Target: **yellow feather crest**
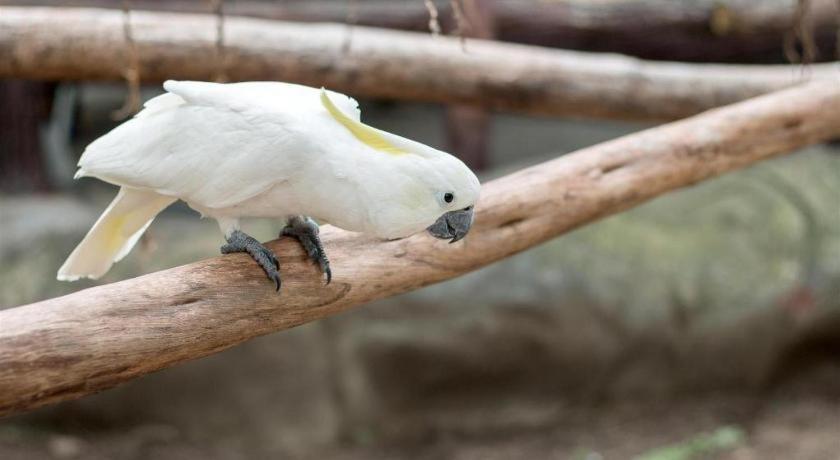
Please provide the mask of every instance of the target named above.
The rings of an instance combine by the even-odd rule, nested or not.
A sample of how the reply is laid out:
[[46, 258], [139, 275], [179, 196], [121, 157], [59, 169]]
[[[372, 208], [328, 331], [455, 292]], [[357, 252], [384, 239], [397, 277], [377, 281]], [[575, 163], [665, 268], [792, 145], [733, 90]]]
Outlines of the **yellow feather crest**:
[[399, 155], [408, 154], [405, 150], [401, 149], [390, 142], [376, 129], [366, 125], [349, 117], [338, 109], [330, 99], [325, 89], [321, 87], [321, 100], [322, 104], [334, 119], [348, 129], [353, 136], [366, 145], [376, 150], [393, 155]]

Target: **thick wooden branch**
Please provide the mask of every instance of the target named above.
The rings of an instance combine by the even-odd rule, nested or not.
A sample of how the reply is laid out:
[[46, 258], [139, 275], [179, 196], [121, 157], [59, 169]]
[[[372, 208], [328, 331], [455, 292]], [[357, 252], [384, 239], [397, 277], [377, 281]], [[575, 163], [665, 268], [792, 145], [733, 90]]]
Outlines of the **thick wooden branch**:
[[267, 244], [279, 254], [285, 281], [280, 295], [246, 255], [222, 256], [112, 284], [91, 288], [66, 296], [0, 312], [0, 414], [8, 414], [96, 392], [165, 367], [218, 352], [246, 340], [335, 314], [354, 306], [452, 278], [504, 258], [608, 214], [615, 213], [673, 190], [840, 134], [840, 82], [816, 82], [731, 106], [598, 145], [518, 172], [486, 184], [478, 207], [475, 228], [462, 244], [451, 245], [422, 233], [399, 241], [382, 242], [330, 228], [324, 230], [325, 245], [331, 257], [334, 276], [332, 284], [324, 287], [318, 272], [295, 243], [285, 239]]
[[[797, 0], [779, 1], [758, 0], [734, 2], [699, 0], [680, 2], [665, 0], [632, 0], [600, 2], [585, 0], [554, 0], [550, 1], [492, 0], [497, 37], [504, 41], [587, 51], [614, 52], [649, 59], [707, 62], [781, 62], [784, 58], [783, 48], [786, 37], [791, 31]], [[311, 22], [346, 22], [348, 15], [348, 2], [317, 0], [274, 2], [238, 0], [225, 5], [227, 14], [279, 20]], [[357, 25], [428, 32], [428, 13], [422, 1], [396, 2], [392, 0], [367, 0], [354, 5]], [[832, 60], [839, 13], [834, 0], [810, 0], [807, 20], [823, 60]], [[136, 10], [206, 13], [209, 5], [203, 0], [133, 0], [131, 6]], [[112, 0], [13, 0], [14, 4], [120, 8], [120, 3]], [[450, 1], [437, 1], [438, 9], [445, 30], [453, 29]]]
[[[538, 114], [584, 116], [633, 119], [675, 119], [779, 89], [807, 78], [828, 78], [837, 75], [837, 69], [829, 64], [815, 65], [805, 69], [794, 66], [746, 66], [647, 62], [616, 55], [597, 55], [470, 39], [465, 52], [456, 38], [433, 38], [426, 34], [354, 27], [350, 51], [342, 52], [349, 31], [344, 25], [287, 23], [255, 19], [229, 17], [225, 25], [227, 74], [231, 80], [284, 80], [341, 90], [360, 96], [463, 104]], [[0, 77], [58, 80], [123, 79], [126, 59], [121, 13], [112, 10], [11, 7], [0, 7]], [[142, 77], [149, 82], [170, 78], [211, 80], [217, 73], [214, 16], [140, 12], [132, 14], [133, 35], [139, 49]]]

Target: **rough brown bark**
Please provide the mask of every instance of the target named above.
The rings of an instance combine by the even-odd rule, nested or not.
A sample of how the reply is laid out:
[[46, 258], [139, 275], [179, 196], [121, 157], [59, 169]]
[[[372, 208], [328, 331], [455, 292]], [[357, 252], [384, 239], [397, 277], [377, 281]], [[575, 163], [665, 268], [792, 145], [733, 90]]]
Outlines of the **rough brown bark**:
[[[494, 0], [499, 40], [588, 51], [615, 52], [647, 59], [706, 62], [784, 62], [784, 38], [791, 32], [796, 0], [780, 1], [755, 0], [722, 2], [717, 0], [694, 0], [690, 2], [666, 0], [592, 1], [580, 0], [525, 1], [521, 0]], [[316, 22], [346, 22], [348, 2], [310, 0], [277, 2], [238, 0], [226, 4], [227, 14], [281, 20]], [[355, 3], [357, 25], [417, 31], [428, 31], [428, 14], [421, 1], [368, 0]], [[834, 0], [811, 0], [811, 13], [807, 18], [823, 60], [832, 60], [834, 55], [838, 10]], [[207, 12], [207, 4], [204, 0], [177, 1], [132, 0], [135, 9], [193, 12]], [[112, 0], [14, 0], [16, 4], [101, 7], [119, 8], [119, 3]], [[449, 1], [437, 1], [444, 31], [453, 29]]]
[[[791, 85], [805, 78], [836, 78], [838, 70], [830, 64], [814, 65], [804, 69], [796, 66], [746, 66], [647, 62], [616, 55], [597, 55], [470, 39], [465, 53], [456, 38], [433, 38], [423, 34], [355, 27], [349, 52], [341, 52], [346, 38], [346, 26], [325, 24], [299, 24], [231, 17], [226, 22], [225, 53], [230, 64], [225, 70], [229, 80], [283, 80], [347, 91], [352, 95], [463, 104], [538, 114], [657, 120], [679, 118]], [[0, 76], [52, 80], [122, 79], [126, 52], [122, 31], [122, 16], [118, 11], [87, 9], [0, 7]], [[170, 78], [210, 80], [216, 75], [215, 18], [209, 15], [191, 15], [139, 12], [132, 14], [133, 32], [140, 56], [141, 75], [150, 82]]]
[[331, 285], [324, 286], [317, 268], [310, 264], [298, 244], [285, 240], [267, 243], [279, 256], [285, 281], [280, 295], [247, 255], [222, 256], [112, 284], [87, 289], [66, 296], [0, 312], [0, 414], [8, 414], [96, 392], [168, 366], [214, 353], [249, 339], [335, 314], [354, 306], [452, 278], [528, 248], [608, 214], [612, 214], [673, 190], [840, 134], [840, 85], [835, 82], [815, 82], [607, 142], [515, 173], [485, 184], [473, 231], [461, 244], [451, 245], [424, 234], [386, 243], [327, 227], [323, 233], [335, 276]]

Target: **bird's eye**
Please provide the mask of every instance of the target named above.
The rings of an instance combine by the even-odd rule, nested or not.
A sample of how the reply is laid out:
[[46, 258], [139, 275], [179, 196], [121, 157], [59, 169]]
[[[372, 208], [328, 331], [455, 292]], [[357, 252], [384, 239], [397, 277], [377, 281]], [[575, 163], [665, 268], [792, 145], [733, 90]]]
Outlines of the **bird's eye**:
[[454, 199], [454, 194], [448, 192], [444, 194], [443, 198], [446, 203], [452, 203]]

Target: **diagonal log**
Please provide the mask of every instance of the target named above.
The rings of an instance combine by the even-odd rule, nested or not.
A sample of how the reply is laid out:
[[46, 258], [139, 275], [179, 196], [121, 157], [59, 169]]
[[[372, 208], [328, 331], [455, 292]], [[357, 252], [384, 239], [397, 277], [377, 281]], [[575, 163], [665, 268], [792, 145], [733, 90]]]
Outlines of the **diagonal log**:
[[287, 239], [267, 244], [279, 255], [285, 283], [279, 296], [247, 255], [218, 257], [0, 312], [0, 414], [9, 414], [93, 393], [177, 363], [215, 353], [252, 338], [329, 316], [372, 300], [388, 297], [460, 275], [521, 251], [604, 216], [623, 210], [667, 192], [840, 134], [840, 81], [821, 81], [767, 95], [585, 149], [487, 183], [477, 209], [475, 228], [462, 244], [450, 245], [424, 234], [385, 243], [327, 227], [323, 236], [331, 257], [334, 276], [332, 284], [324, 287], [317, 269], [308, 262], [300, 247]]
[[[349, 51], [342, 52], [348, 36], [346, 26], [333, 24], [301, 24], [228, 16], [225, 25], [226, 74], [230, 80], [282, 80], [346, 91], [355, 95], [467, 105], [545, 115], [563, 115], [646, 120], [676, 119], [793, 85], [807, 78], [832, 78], [839, 72], [831, 63], [802, 68], [795, 66], [763, 66], [650, 62], [618, 55], [601, 55], [469, 39], [465, 53], [457, 39], [442, 37], [435, 39], [426, 34], [354, 27]], [[0, 77], [54, 80], [123, 80], [126, 52], [121, 13], [114, 10], [58, 8], [0, 7]], [[160, 81], [168, 78], [212, 80], [219, 70], [215, 46], [216, 18], [209, 15], [138, 12], [132, 13], [132, 32], [140, 58], [140, 75], [147, 81]]]

